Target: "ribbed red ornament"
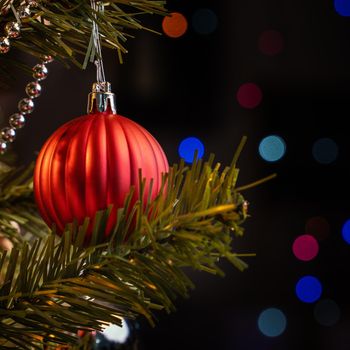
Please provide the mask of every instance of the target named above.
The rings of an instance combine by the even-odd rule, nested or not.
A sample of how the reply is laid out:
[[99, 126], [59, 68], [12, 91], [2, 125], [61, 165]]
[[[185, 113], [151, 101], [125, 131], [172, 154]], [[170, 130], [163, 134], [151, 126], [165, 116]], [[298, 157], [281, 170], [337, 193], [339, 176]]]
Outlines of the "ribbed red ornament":
[[152, 199], [158, 194], [162, 184], [162, 175], [168, 171], [168, 163], [165, 155], [160, 145], [150, 133], [142, 127], [129, 119], [119, 115], [106, 112], [90, 114], [75, 119], [61, 126], [46, 142], [41, 150], [36, 163], [34, 174], [34, 190], [36, 202], [43, 219], [51, 227], [55, 223], [58, 229], [58, 233], [62, 232], [67, 224], [77, 220], [81, 225], [86, 217], [93, 218], [98, 210], [105, 209], [112, 204], [114, 208], [105, 235], [116, 223], [116, 210], [124, 205], [125, 196], [129, 193], [131, 185], [136, 187], [134, 201], [139, 197], [139, 169], [142, 169], [142, 175], [146, 180], [145, 196], [148, 196], [150, 181], [153, 177]]

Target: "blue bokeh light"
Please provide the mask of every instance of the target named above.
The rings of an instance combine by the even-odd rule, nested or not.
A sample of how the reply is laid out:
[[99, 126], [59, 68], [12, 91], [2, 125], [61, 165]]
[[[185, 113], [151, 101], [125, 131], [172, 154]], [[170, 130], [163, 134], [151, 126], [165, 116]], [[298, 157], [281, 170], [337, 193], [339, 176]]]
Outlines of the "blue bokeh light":
[[199, 159], [203, 158], [204, 152], [204, 146], [203, 144], [198, 138], [194, 137], [189, 137], [183, 140], [182, 140], [179, 146], [178, 151], [180, 157], [184, 159], [187, 163], [192, 163], [194, 159], [195, 154], [196, 150], [198, 152], [197, 157]]
[[338, 146], [335, 141], [329, 138], [321, 138], [314, 143], [312, 151], [313, 156], [317, 162], [321, 163], [322, 164], [329, 164], [335, 161], [338, 155]]
[[216, 28], [218, 23], [217, 16], [212, 10], [205, 8], [196, 11], [193, 16], [192, 23], [195, 31], [200, 34], [209, 34], [215, 31]]
[[344, 223], [344, 224], [342, 228], [342, 234], [343, 238], [346, 242], [346, 243], [350, 244], [350, 219], [348, 220]]
[[286, 146], [285, 141], [279, 136], [275, 135], [271, 135], [266, 137], [260, 142], [259, 147], [259, 153], [262, 158], [266, 161], [270, 162], [274, 162], [279, 160], [285, 155], [286, 151]]
[[258, 321], [258, 327], [261, 332], [266, 336], [271, 337], [276, 337], [282, 334], [285, 330], [287, 325], [287, 321], [286, 317], [282, 311], [276, 308], [268, 308], [262, 312], [259, 316]]
[[303, 302], [307, 303], [311, 303], [315, 302], [321, 297], [322, 291], [322, 286], [320, 282], [316, 277], [312, 276], [304, 276], [297, 282], [296, 287], [296, 294], [299, 299]]
[[342, 16], [349, 17], [350, 15], [350, 0], [334, 0], [334, 6], [337, 13]]

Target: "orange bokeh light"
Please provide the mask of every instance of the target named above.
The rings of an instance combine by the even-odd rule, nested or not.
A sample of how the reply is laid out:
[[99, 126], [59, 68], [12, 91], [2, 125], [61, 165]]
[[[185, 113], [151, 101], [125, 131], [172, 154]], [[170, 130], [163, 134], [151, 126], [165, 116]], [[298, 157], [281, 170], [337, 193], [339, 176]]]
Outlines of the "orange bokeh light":
[[162, 26], [164, 33], [168, 36], [172, 38], [176, 38], [180, 37], [185, 34], [188, 28], [188, 23], [186, 17], [182, 14], [177, 12], [173, 12], [168, 16], [164, 17], [162, 24]]

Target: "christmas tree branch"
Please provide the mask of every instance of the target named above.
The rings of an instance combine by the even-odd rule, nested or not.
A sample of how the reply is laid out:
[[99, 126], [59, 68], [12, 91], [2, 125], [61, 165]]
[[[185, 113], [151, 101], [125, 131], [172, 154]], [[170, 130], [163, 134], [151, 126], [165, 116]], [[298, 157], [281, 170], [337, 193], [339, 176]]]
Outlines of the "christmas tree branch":
[[[116, 0], [105, 2], [105, 11], [97, 13], [91, 8], [89, 0], [63, 0], [59, 1], [43, 0], [38, 0], [38, 6], [33, 8], [31, 16], [22, 20], [21, 37], [15, 40], [11, 40], [11, 45], [19, 50], [37, 57], [44, 55], [53, 55], [58, 61], [70, 62], [81, 68], [85, 68], [89, 60], [93, 61], [95, 54], [91, 40], [92, 22], [94, 18], [99, 27], [102, 44], [106, 47], [117, 50], [120, 61], [127, 50], [125, 44], [128, 38], [132, 38], [136, 30], [154, 31], [142, 24], [139, 18], [147, 14], [166, 15], [165, 1], [135, 0], [136, 1]], [[6, 60], [4, 55], [0, 55], [0, 67], [6, 67], [6, 72], [12, 64], [16, 64], [16, 60]], [[16, 20], [12, 11], [8, 11], [6, 15], [0, 15], [0, 22], [7, 22]], [[5, 13], [9, 7], [10, 1], [0, 0], [0, 13]], [[14, 0], [13, 5], [16, 9], [22, 1]]]
[[39, 216], [37, 212], [36, 207], [33, 201], [33, 185], [32, 180], [33, 164], [26, 168], [21, 167], [16, 169], [5, 165], [4, 163], [0, 163], [0, 235], [1, 239], [5, 238], [10, 240], [15, 245], [22, 245], [26, 240], [35, 238], [44, 237], [48, 234], [48, 229]]
[[[58, 240], [54, 229], [52, 234], [29, 245], [25, 242], [21, 248], [14, 248], [8, 258], [4, 252], [0, 258], [0, 273], [3, 277], [3, 283], [0, 282], [0, 339], [0, 348], [7, 349], [7, 341], [24, 349], [39, 348], [44, 343], [66, 344], [73, 345], [78, 341], [77, 330], [99, 330], [107, 323], [120, 324], [120, 317], [134, 318], [141, 314], [153, 324], [155, 311], [164, 309], [167, 313], [175, 309], [173, 302], [178, 296], [186, 297], [193, 285], [182, 269], [188, 267], [213, 274], [224, 275], [217, 264], [221, 258], [227, 259], [242, 271], [247, 266], [232, 249], [233, 235], [242, 235], [241, 225], [247, 217], [245, 200], [235, 189], [239, 169], [233, 165], [220, 171], [220, 164], [214, 164], [212, 156], [208, 162], [195, 161], [190, 168], [182, 164], [173, 166], [163, 182], [163, 188], [155, 200], [140, 200], [131, 208], [132, 191], [126, 199], [124, 208], [119, 208], [117, 224], [107, 243], [103, 243], [105, 228], [112, 208], [96, 213], [92, 238], [88, 246], [83, 245], [85, 234], [89, 224], [88, 218], [80, 228], [75, 223], [68, 225], [62, 238]], [[142, 193], [145, 183], [141, 180], [140, 187]]]

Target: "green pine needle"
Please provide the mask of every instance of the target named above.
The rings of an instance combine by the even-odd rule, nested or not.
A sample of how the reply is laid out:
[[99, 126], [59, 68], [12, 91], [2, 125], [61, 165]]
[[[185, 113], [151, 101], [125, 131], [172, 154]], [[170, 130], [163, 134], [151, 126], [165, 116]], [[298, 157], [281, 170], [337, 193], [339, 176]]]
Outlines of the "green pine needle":
[[[240, 258], [249, 255], [236, 253], [232, 249], [233, 238], [243, 233], [242, 224], [247, 217], [245, 200], [235, 188], [237, 179], [236, 156], [231, 166], [220, 171], [220, 164], [215, 164], [212, 155], [207, 162], [196, 161], [189, 167], [182, 163], [173, 166], [164, 178], [164, 187], [153, 202], [149, 198], [145, 204], [141, 198], [131, 209], [132, 190], [125, 200], [124, 208], [118, 209], [118, 221], [107, 242], [103, 242], [104, 231], [111, 208], [97, 213], [94, 222], [93, 239], [87, 247], [82, 244], [89, 224], [89, 218], [80, 228], [75, 224], [68, 225], [61, 239], [55, 235], [55, 228], [49, 235], [38, 227], [44, 224], [33, 211], [29, 216], [27, 209], [33, 205], [31, 178], [32, 167], [23, 172], [12, 169], [0, 173], [0, 219], [9, 220], [8, 216], [17, 215], [24, 225], [37, 224], [37, 239], [28, 241], [21, 239], [10, 254], [0, 253], [0, 349], [7, 349], [11, 344], [23, 349], [40, 348], [44, 344], [67, 344], [73, 347], [79, 343], [77, 330], [100, 330], [107, 323], [120, 324], [120, 317], [132, 319], [142, 315], [154, 326], [154, 313], [160, 310], [171, 312], [175, 310], [176, 297], [187, 297], [194, 286], [182, 269], [188, 267], [220, 276], [224, 274], [217, 264], [223, 257], [242, 271], [248, 266]], [[140, 180], [141, 193], [143, 193], [145, 182]], [[13, 239], [8, 229], [4, 229], [4, 234]]]
[[[108, 48], [116, 50], [118, 58], [122, 63], [122, 56], [127, 53], [126, 43], [128, 39], [133, 37], [137, 30], [146, 30], [154, 33], [158, 33], [139, 21], [147, 15], [168, 15], [165, 6], [165, 1], [147, 0], [136, 0], [132, 1], [116, 0], [105, 2], [105, 9], [103, 13], [96, 13], [92, 10], [89, 0], [63, 0], [59, 1], [43, 0], [37, 0], [39, 6], [32, 9], [31, 17], [22, 20], [21, 37], [11, 41], [11, 47], [39, 58], [43, 55], [51, 55], [59, 61], [73, 64], [81, 69], [85, 69], [90, 58], [94, 60], [95, 53], [91, 44], [92, 23], [95, 15], [100, 32], [102, 45]], [[4, 73], [8, 72], [11, 66], [17, 66], [28, 71], [28, 67], [14, 60], [6, 59], [6, 55], [0, 55], [0, 67], [6, 67]], [[0, 0], [0, 13], [13, 2], [14, 9], [18, 7], [22, 1]], [[5, 15], [0, 17], [0, 22], [4, 23], [15, 20], [14, 13], [10, 11]], [[1, 74], [2, 81], [10, 79], [6, 75]]]

